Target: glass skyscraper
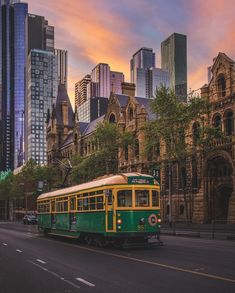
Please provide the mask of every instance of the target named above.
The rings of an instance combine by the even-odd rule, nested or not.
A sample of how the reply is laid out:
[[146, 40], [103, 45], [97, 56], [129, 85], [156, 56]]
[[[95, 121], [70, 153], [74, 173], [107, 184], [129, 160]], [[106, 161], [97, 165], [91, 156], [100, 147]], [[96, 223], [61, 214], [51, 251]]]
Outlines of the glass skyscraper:
[[0, 38], [1, 36], [0, 45], [0, 67], [1, 71], [0, 80], [0, 136], [0, 170], [13, 169], [22, 165], [24, 161], [24, 113], [25, 83], [26, 51], [27, 30], [26, 25], [28, 9], [27, 3], [21, 3], [18, 1], [0, 0]]
[[170, 75], [170, 84], [171, 88], [175, 91], [176, 96], [182, 101], [187, 102], [187, 39], [186, 35], [178, 34], [179, 33], [174, 33], [164, 41], [161, 44], [161, 65], [162, 69], [169, 71]]
[[130, 68], [131, 82], [135, 84], [136, 86], [136, 95], [141, 97], [145, 97], [146, 95], [146, 91], [145, 78], [146, 74], [145, 69], [149, 69], [150, 68], [155, 67], [155, 54], [151, 48], [141, 47], [135, 54], [134, 53], [130, 62]]
[[157, 86], [158, 88], [162, 84], [169, 88], [169, 73], [159, 68], [155, 68], [155, 54], [151, 48], [147, 48], [143, 47], [136, 52], [133, 56], [130, 63], [131, 82], [136, 85], [136, 97], [152, 98], [154, 97]]
[[28, 86], [27, 93], [26, 116], [26, 160], [33, 159], [38, 164], [46, 164], [47, 162], [46, 128], [46, 120], [48, 109], [51, 111], [53, 97], [56, 97], [58, 87], [57, 66], [56, 58], [54, 53], [35, 49], [30, 52], [28, 59], [28, 63], [27, 82]]

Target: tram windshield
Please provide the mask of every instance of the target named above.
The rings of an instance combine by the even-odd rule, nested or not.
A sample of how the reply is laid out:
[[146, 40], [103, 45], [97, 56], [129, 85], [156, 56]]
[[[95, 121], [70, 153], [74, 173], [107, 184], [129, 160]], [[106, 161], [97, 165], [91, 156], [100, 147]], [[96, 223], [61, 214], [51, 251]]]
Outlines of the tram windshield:
[[132, 190], [119, 190], [117, 193], [117, 203], [118, 207], [132, 207]]
[[149, 207], [150, 203], [149, 198], [149, 190], [135, 190], [135, 206], [138, 207]]

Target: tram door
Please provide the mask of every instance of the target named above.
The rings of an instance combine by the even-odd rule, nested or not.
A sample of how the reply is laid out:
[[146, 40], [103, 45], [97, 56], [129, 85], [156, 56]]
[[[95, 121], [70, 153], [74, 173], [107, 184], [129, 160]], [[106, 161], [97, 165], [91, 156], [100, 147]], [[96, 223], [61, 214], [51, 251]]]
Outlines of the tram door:
[[114, 200], [113, 191], [111, 190], [105, 190], [105, 202], [106, 220], [106, 232], [114, 232], [116, 231], [116, 227], [115, 223], [116, 213], [115, 209]]

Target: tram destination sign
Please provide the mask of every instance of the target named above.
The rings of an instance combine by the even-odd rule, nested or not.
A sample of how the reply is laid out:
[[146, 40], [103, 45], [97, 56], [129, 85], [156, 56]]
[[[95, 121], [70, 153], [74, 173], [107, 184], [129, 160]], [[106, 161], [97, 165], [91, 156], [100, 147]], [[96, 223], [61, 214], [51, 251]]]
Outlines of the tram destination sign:
[[130, 176], [132, 177], [128, 177], [128, 184], [143, 184], [154, 185], [154, 178], [141, 176]]

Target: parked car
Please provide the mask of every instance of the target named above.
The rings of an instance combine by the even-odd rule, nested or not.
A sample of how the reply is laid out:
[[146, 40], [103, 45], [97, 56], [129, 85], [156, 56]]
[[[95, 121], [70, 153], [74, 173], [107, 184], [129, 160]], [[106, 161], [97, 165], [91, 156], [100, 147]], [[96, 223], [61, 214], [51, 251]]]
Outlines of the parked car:
[[35, 215], [30, 214], [26, 214], [23, 219], [23, 223], [26, 224], [37, 224], [38, 222], [37, 216]]

